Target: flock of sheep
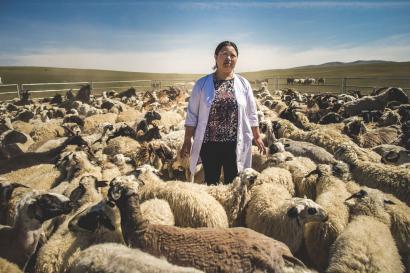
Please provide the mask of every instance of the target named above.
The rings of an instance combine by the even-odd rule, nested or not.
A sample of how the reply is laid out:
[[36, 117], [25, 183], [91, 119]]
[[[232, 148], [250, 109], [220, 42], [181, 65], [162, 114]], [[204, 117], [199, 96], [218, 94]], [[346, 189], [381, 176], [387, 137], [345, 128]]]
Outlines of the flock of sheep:
[[269, 153], [262, 155], [254, 147], [252, 168], [246, 169], [229, 185], [206, 186], [201, 165], [193, 176], [188, 173], [188, 160], [178, 155], [183, 142], [185, 113], [189, 91], [176, 87], [160, 91], [138, 92], [132, 88], [120, 93], [108, 91], [99, 96], [93, 95], [90, 86], [86, 84], [75, 95], [71, 92], [48, 99], [32, 101], [28, 91], [22, 98], [0, 104], [0, 272], [70, 273], [89, 272], [301, 272], [408, 272], [410, 268], [410, 109], [407, 95], [399, 88], [383, 88], [369, 96], [361, 97], [345, 94], [302, 94], [292, 89], [269, 91], [265, 85], [254, 92], [259, 112], [260, 128]]

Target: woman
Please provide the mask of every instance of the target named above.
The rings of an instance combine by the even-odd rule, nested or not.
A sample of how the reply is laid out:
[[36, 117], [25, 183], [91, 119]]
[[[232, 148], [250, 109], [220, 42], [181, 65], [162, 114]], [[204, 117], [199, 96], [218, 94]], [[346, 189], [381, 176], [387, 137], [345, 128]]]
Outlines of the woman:
[[[198, 80], [193, 88], [188, 106], [185, 124], [185, 138], [181, 153], [182, 157], [188, 156], [191, 152], [189, 172], [194, 176], [196, 166], [200, 157], [202, 162], [207, 184], [218, 184], [222, 166], [224, 171], [224, 183], [231, 183], [240, 170], [251, 167], [252, 143], [252, 136], [260, 152], [267, 153], [260, 135], [258, 125], [259, 125], [253, 93], [249, 82], [241, 76], [234, 73], [234, 69], [238, 58], [238, 50], [236, 45], [229, 41], [223, 41], [215, 49], [215, 72]], [[191, 138], [194, 137], [193, 146]]]

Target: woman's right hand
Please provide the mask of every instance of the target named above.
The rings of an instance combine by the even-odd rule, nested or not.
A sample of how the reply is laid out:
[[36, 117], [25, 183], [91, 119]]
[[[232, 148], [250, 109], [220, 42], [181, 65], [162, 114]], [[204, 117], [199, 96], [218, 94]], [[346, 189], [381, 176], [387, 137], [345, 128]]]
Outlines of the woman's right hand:
[[189, 157], [191, 150], [191, 148], [192, 144], [191, 139], [185, 139], [182, 147], [180, 152], [181, 158]]

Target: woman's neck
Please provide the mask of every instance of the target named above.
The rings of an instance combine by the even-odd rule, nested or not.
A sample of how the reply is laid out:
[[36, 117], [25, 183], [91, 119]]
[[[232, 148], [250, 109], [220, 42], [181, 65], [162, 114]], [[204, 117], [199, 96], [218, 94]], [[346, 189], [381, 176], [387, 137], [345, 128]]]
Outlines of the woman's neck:
[[215, 76], [217, 80], [228, 80], [233, 78], [234, 77], [234, 73], [233, 70], [230, 72], [223, 72], [219, 70], [216, 70], [215, 72]]

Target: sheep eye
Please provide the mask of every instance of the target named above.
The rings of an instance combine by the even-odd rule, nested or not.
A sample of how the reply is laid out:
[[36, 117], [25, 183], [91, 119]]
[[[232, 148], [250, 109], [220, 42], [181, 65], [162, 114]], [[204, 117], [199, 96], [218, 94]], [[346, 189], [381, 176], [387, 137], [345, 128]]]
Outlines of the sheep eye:
[[362, 198], [367, 195], [367, 192], [365, 190], [361, 190], [355, 194], [354, 193], [354, 197], [358, 198]]
[[309, 215], [313, 215], [317, 213], [317, 212], [316, 208], [308, 208], [308, 213]]

